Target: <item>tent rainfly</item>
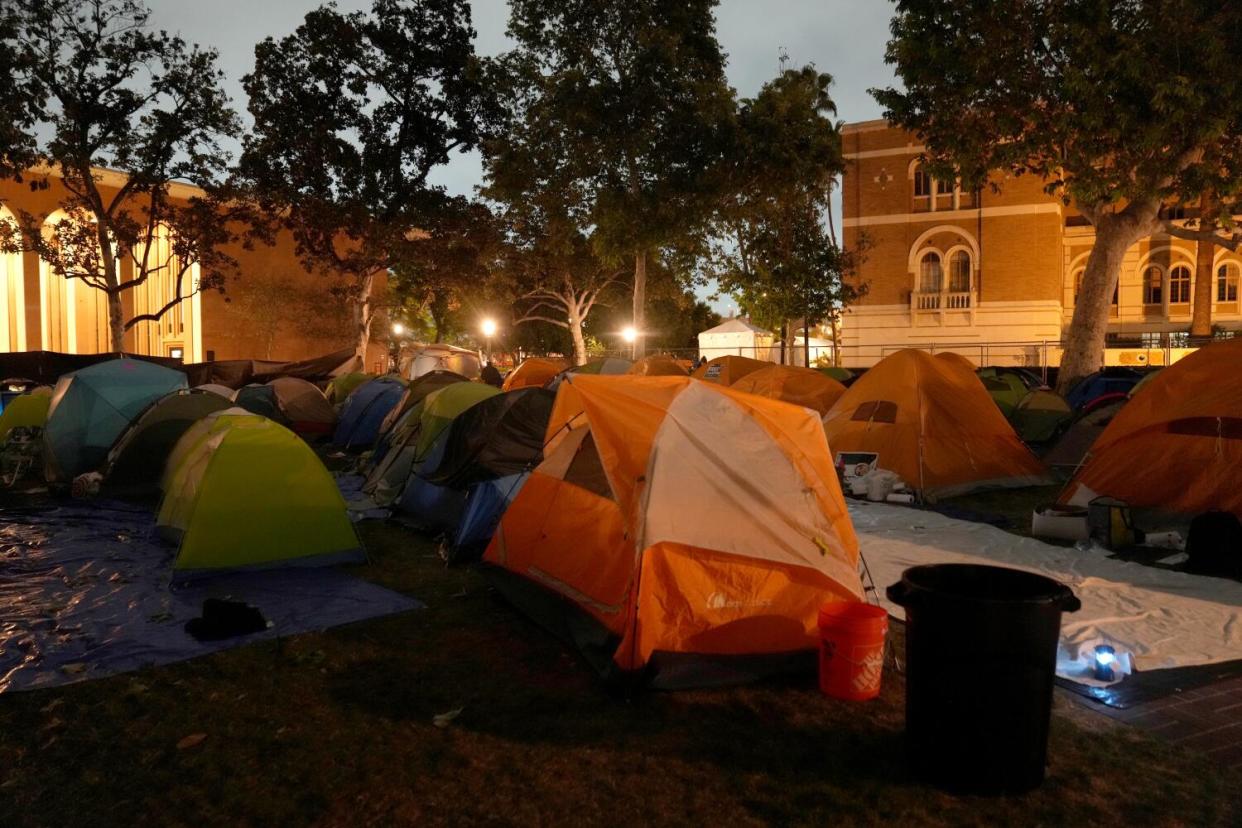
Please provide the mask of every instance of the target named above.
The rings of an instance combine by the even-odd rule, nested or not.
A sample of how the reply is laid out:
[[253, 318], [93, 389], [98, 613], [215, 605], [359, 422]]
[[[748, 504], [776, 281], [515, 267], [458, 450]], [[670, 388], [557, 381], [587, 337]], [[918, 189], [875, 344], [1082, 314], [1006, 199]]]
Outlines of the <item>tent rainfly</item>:
[[605, 676], [641, 674], [659, 687], [691, 686], [743, 679], [806, 664], [802, 660], [818, 646], [817, 613], [824, 600], [862, 601], [857, 544], [818, 416], [808, 410], [683, 377], [582, 377], [562, 383], [548, 427], [544, 458], [509, 507], [484, 556], [508, 597], [528, 612], [567, 632]]
[[208, 427], [189, 430], [172, 452], [178, 464], [172, 469], [157, 520], [157, 531], [178, 546], [173, 575], [177, 581], [215, 572], [288, 566], [316, 566], [364, 560], [365, 556], [347, 514], [346, 506], [334, 480], [311, 448], [288, 429], [263, 417], [231, 409], [206, 418]]
[[1018, 437], [973, 372], [955, 360], [945, 360], [911, 348], [892, 353], [857, 379], [823, 419], [828, 441], [840, 462], [867, 463], [894, 473], [929, 501], [984, 488], [1011, 488], [1047, 483], [1045, 469]]

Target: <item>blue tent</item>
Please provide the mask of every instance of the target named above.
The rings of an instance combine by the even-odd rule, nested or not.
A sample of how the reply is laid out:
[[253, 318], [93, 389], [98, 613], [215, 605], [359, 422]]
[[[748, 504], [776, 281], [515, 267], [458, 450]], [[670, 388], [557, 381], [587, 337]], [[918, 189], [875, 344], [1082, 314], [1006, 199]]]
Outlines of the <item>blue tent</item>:
[[409, 515], [413, 522], [427, 530], [451, 529], [457, 525], [465, 508], [466, 492], [432, 483], [420, 475], [420, 471], [427, 471], [438, 468], [443, 458], [448, 441], [447, 429], [434, 442], [426, 458], [413, 469], [401, 494], [395, 505], [398, 510]]
[[529, 476], [528, 471], [474, 484], [468, 491], [465, 507], [446, 558], [449, 563], [461, 563], [480, 560], [484, 551], [509, 504], [513, 501]]
[[391, 377], [379, 377], [363, 384], [355, 389], [346, 400], [341, 410], [333, 442], [337, 446], [344, 448], [368, 448], [375, 444], [385, 418], [400, 401], [405, 391], [405, 385], [401, 380]]
[[1082, 409], [1095, 400], [1110, 394], [1128, 394], [1142, 378], [1142, 374], [1132, 369], [1124, 368], [1108, 368], [1087, 376], [1074, 385], [1065, 398], [1067, 403], [1076, 411]]
[[99, 468], [105, 461], [110, 448], [122, 432], [153, 402], [171, 392], [187, 388], [187, 378], [182, 372], [144, 361], [129, 359], [117, 359], [98, 363], [62, 376], [55, 387], [50, 404], [44, 439], [47, 456], [47, 476], [50, 481], [68, 481], [80, 474]]

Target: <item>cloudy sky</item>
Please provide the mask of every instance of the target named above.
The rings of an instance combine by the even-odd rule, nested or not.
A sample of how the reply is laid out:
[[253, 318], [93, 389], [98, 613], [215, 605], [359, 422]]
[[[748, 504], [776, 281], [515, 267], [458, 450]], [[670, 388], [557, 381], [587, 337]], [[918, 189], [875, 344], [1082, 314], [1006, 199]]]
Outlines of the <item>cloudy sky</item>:
[[[882, 60], [892, 6], [884, 0], [722, 0], [718, 9], [718, 37], [728, 55], [728, 80], [742, 96], [752, 95], [776, 73], [782, 48], [794, 66], [810, 63], [835, 77], [834, 95], [841, 120], [854, 121], [878, 118], [880, 110], [866, 89], [891, 83], [893, 75]], [[319, 4], [306, 0], [147, 0], [156, 26], [180, 33], [186, 40], [215, 47], [220, 53], [221, 66], [228, 76], [228, 89], [239, 112], [246, 107], [239, 79], [253, 66], [253, 44], [267, 36], [281, 36], [293, 31], [308, 10]], [[472, 0], [474, 25], [478, 33], [476, 48], [480, 54], [491, 55], [506, 50], [507, 0]], [[438, 172], [434, 179], [455, 193], [470, 194], [481, 179], [477, 156], [463, 155]], [[366, 8], [371, 0], [337, 0], [342, 9]], [[730, 308], [727, 300], [715, 303], [723, 313]]]

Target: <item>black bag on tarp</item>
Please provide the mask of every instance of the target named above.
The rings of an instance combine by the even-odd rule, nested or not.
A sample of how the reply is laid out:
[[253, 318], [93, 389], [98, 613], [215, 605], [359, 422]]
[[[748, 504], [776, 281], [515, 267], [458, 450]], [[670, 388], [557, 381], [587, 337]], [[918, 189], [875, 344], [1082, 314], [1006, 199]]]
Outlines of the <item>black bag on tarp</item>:
[[1234, 513], [1214, 511], [1199, 515], [1191, 521], [1186, 546], [1186, 552], [1189, 558], [1185, 570], [1197, 574], [1242, 579], [1242, 523]]

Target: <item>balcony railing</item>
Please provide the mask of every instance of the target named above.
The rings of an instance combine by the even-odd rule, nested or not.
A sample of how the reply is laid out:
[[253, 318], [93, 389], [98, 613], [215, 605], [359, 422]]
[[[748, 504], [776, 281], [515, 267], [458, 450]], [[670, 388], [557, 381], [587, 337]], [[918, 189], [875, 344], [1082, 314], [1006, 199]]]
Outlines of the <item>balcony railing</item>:
[[917, 291], [911, 293], [911, 305], [914, 311], [966, 310], [972, 308], [974, 304], [972, 292], [942, 292], [934, 293]]

